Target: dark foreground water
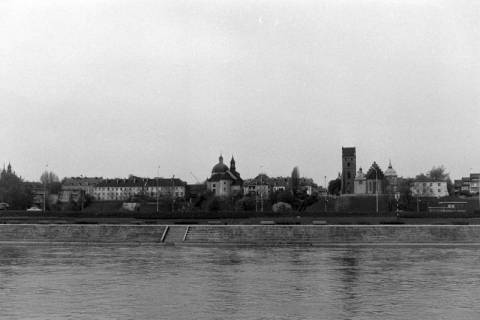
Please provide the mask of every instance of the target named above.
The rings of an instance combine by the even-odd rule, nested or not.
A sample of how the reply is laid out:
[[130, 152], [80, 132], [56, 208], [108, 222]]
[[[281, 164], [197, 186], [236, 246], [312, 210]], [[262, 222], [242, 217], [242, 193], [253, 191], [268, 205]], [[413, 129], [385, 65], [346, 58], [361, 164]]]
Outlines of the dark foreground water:
[[57, 246], [0, 244], [0, 319], [289, 319], [480, 319], [480, 247], [375, 247], [265, 248], [239, 248], [231, 247], [215, 248], [136, 246], [72, 245]]

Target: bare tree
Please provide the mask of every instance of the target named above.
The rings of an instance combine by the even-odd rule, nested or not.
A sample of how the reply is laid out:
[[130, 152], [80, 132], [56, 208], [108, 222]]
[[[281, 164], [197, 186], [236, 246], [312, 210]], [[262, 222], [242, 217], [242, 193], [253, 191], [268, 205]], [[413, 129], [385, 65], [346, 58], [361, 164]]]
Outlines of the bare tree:
[[50, 171], [46, 171], [44, 172], [43, 172], [40, 178], [40, 181], [50, 193], [54, 193], [54, 194], [59, 192], [61, 188], [61, 184], [59, 178], [54, 172]]

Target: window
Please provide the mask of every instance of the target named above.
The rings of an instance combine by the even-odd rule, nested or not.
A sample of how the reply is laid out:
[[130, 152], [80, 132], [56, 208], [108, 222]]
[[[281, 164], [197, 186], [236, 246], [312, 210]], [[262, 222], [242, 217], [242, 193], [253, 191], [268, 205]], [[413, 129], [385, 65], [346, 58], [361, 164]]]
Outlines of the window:
[[438, 187], [439, 186], [442, 184], [438, 183]]
[[350, 167], [350, 162], [347, 162], [347, 167]]
[[438, 189], [439, 194], [441, 191], [441, 189]]
[[347, 174], [347, 178], [350, 179], [351, 178], [351, 174], [349, 171]]

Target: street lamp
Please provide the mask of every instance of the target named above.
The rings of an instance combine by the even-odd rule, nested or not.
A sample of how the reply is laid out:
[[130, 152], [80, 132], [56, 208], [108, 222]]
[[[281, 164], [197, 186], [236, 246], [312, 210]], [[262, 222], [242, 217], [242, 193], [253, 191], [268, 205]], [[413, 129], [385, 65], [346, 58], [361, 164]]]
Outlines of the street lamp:
[[46, 187], [47, 181], [49, 177], [48, 176], [48, 164], [46, 164], [45, 169], [44, 187], [43, 198], [43, 211], [44, 215], [46, 211]]
[[327, 212], [327, 196], [328, 192], [327, 185], [327, 178], [328, 177], [324, 176], [324, 180], [325, 192], [324, 207], [324, 211]]
[[375, 182], [375, 186], [376, 202], [376, 213], [378, 214], [378, 184], [378, 176], [377, 169], [372, 165], [371, 169], [375, 170], [376, 177]]
[[156, 211], [158, 215], [159, 212], [159, 197], [158, 182], [159, 172], [160, 166], [157, 167], [156, 185]]
[[263, 203], [263, 177], [262, 172], [263, 166], [264, 165], [260, 166], [260, 175], [261, 181], [260, 190], [261, 206], [261, 212], [265, 211], [264, 210]]
[[174, 182], [175, 176], [174, 174], [172, 177], [172, 212], [174, 212], [174, 208], [175, 196], [175, 186]]

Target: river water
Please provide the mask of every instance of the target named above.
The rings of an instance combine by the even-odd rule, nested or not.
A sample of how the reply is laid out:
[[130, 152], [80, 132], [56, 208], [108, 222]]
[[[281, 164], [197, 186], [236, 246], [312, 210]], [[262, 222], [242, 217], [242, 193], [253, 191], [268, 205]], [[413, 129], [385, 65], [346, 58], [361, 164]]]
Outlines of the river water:
[[125, 245], [51, 245], [0, 244], [0, 319], [480, 319], [480, 247], [417, 246], [323, 247], [279, 247], [275, 248], [227, 247], [168, 247]]

